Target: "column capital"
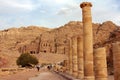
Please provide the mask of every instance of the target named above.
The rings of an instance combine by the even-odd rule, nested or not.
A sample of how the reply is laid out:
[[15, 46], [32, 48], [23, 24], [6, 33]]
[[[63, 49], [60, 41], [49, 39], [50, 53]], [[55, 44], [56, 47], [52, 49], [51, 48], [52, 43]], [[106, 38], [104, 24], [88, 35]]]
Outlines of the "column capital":
[[89, 2], [84, 2], [80, 4], [80, 6], [81, 8], [86, 7], [92, 7], [92, 4]]

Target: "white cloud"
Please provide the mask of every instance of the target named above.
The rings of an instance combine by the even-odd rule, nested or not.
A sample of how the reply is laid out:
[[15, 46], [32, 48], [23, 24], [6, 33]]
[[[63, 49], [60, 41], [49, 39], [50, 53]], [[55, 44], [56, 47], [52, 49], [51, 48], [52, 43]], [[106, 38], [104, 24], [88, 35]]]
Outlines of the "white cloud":
[[35, 9], [36, 9], [37, 5], [33, 4], [32, 0], [0, 0], [0, 13], [9, 13], [16, 12], [27, 11], [31, 11]]
[[46, 11], [44, 10], [40, 10], [40, 13], [46, 13]]
[[7, 22], [4, 20], [0, 20], [0, 30], [3, 29], [5, 29], [5, 27], [8, 27]]
[[59, 4], [62, 4], [67, 2], [69, 0], [52, 0]]
[[60, 15], [65, 15], [70, 13], [71, 12], [70, 8], [62, 8], [55, 14]]
[[79, 6], [77, 5], [78, 4], [73, 1], [72, 1], [68, 3], [67, 3], [58, 10], [56, 14], [61, 15], [67, 15], [73, 13], [75, 13], [73, 12], [79, 8]]
[[[102, 23], [102, 22], [110, 20], [114, 22], [119, 25], [120, 25], [120, 18], [119, 13], [120, 15], [120, 10], [118, 9], [119, 7], [120, 6], [113, 1], [114, 0], [105, 0], [107, 1], [99, 0], [100, 1], [93, 0], [89, 0], [90, 3], [91, 1], [93, 5], [92, 9], [92, 12], [93, 22]], [[81, 0], [78, 4], [75, 0], [73, 1], [72, 2], [72, 3], [67, 4], [61, 8], [59, 10], [57, 13], [59, 15], [65, 15], [63, 16], [70, 20], [71, 18], [75, 20], [75, 19], [78, 20], [78, 19], [80, 20], [82, 15], [80, 15], [80, 11], [81, 11], [79, 7], [79, 3], [81, 3]]]
[[31, 3], [26, 3], [22, 4], [24, 3], [12, 2], [7, 3], [10, 4], [11, 7], [19, 8], [23, 9], [30, 10], [34, 9], [34, 5]]
[[39, 0], [41, 3], [41, 1], [46, 3], [55, 4], [53, 5], [58, 4], [65, 4], [71, 1], [74, 1], [72, 0]]
[[[32, 25], [30, 24], [37, 25], [35, 24], [40, 25], [38, 24], [44, 25], [50, 27], [50, 26], [55, 27], [59, 25], [62, 25], [72, 20], [77, 20], [81, 21], [82, 14], [82, 11], [79, 6], [82, 1], [87, 1], [92, 2], [93, 6], [92, 8], [92, 12], [93, 22], [96, 22], [101, 23], [107, 20], [111, 20], [117, 24], [119, 24], [120, 26], [120, 18], [119, 13], [120, 15], [120, 9], [119, 2], [114, 2], [118, 0], [0, 0], [0, 27], [2, 26], [8, 27], [13, 26]], [[21, 16], [23, 17], [20, 17]]]
[[120, 17], [119, 14], [120, 14], [120, 10], [118, 10], [118, 5], [113, 2], [115, 1], [111, 0], [107, 0], [103, 2], [102, 0], [100, 2], [99, 0], [99, 4], [96, 0], [96, 2], [93, 2], [92, 12], [93, 16], [92, 14], [93, 18], [93, 22], [102, 23], [102, 22], [110, 20], [111, 21], [115, 22], [115, 24], [119, 24], [120, 26], [120, 20], [117, 18]]

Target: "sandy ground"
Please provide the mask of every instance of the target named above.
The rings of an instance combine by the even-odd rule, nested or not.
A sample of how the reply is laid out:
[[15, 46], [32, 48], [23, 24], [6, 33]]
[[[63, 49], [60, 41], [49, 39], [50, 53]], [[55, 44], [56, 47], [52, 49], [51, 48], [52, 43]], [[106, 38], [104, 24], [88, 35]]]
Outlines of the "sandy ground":
[[37, 76], [37, 74], [41, 73], [39, 72], [35, 69], [28, 69], [30, 70], [26, 70], [24, 71], [18, 72], [15, 74], [8, 75], [0, 77], [0, 80], [28, 80], [28, 78], [32, 77]]
[[40, 73], [37, 77], [30, 78], [29, 80], [66, 80], [66, 79], [59, 75], [53, 72], [47, 71], [45, 72]]

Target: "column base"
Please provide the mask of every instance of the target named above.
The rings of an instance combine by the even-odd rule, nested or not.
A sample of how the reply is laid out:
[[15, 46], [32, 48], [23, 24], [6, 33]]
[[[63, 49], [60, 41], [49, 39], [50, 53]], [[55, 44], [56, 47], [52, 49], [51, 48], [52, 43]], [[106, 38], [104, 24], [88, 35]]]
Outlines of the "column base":
[[108, 80], [108, 78], [97, 78], [94, 80]]
[[78, 77], [78, 73], [77, 72], [73, 72], [72, 74], [76, 79]]
[[95, 80], [95, 77], [93, 76], [86, 76], [85, 75], [84, 80]]

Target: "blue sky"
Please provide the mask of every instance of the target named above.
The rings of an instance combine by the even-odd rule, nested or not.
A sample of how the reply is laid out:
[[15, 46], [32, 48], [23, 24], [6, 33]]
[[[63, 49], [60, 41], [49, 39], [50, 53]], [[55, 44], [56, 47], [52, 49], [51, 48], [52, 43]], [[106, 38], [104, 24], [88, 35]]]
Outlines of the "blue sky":
[[93, 5], [92, 10], [93, 22], [96, 23], [102, 23], [102, 22], [110, 20], [114, 22], [115, 24], [120, 25], [120, 0], [0, 0], [0, 30], [1, 30], [13, 27], [17, 27], [33, 25], [41, 26], [51, 28], [55, 28], [63, 25], [69, 22], [70, 21], [81, 21], [82, 19], [82, 14], [81, 10], [79, 6], [81, 2], [86, 1], [88, 1], [92, 3]]

